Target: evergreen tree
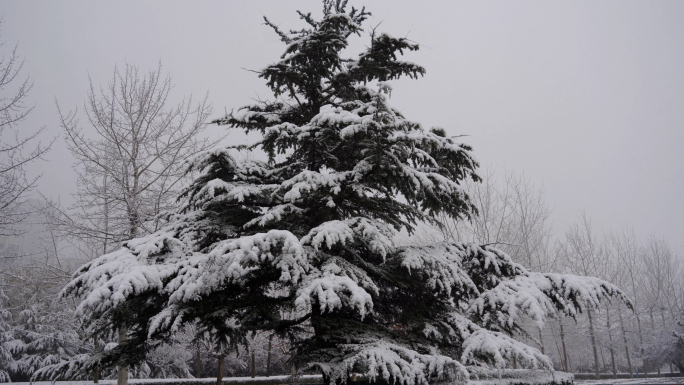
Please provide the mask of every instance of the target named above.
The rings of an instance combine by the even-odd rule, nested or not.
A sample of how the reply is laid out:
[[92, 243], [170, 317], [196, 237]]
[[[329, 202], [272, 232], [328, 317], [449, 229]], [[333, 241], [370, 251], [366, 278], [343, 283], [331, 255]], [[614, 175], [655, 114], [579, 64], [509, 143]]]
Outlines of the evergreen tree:
[[0, 382], [11, 382], [10, 373], [16, 371], [17, 367], [13, 352], [14, 352], [16, 346], [21, 343], [17, 339], [14, 333], [14, 329], [11, 323], [12, 319], [12, 314], [5, 306], [8, 299], [1, 286], [0, 288]]
[[75, 325], [73, 314], [69, 309], [64, 309], [64, 304], [57, 303], [52, 306], [46, 306], [42, 304], [33, 305], [19, 313], [14, 331], [17, 343], [13, 350], [17, 374], [19, 379], [28, 380], [34, 372], [46, 366], [57, 364], [70, 360], [77, 355], [87, 353], [86, 349]]
[[680, 314], [679, 319], [667, 326], [663, 325], [664, 326], [661, 332], [654, 335], [652, 341], [646, 345], [645, 352], [649, 361], [657, 363], [657, 365], [661, 365], [665, 363], [669, 363], [676, 366], [680, 373], [684, 373], [684, 309]]
[[673, 364], [676, 365], [680, 372], [680, 373], [684, 373], [684, 309], [680, 318], [677, 324], [679, 326], [678, 331], [673, 331], [674, 341], [671, 345], [672, 345], [672, 354], [670, 359]]
[[[504, 366], [513, 359], [524, 366], [551, 368], [550, 360], [538, 351], [511, 338], [527, 315], [543, 326], [544, 318], [559, 311], [571, 316], [609, 296], [625, 297], [616, 287], [594, 278], [528, 272], [499, 250], [487, 245], [444, 243], [426, 246], [399, 246], [394, 239], [400, 230], [411, 232], [422, 222], [433, 222], [440, 213], [462, 221], [477, 213], [461, 185], [465, 179], [479, 180], [470, 147], [446, 136], [444, 129], [426, 130], [389, 105], [390, 81], [406, 75], [414, 79], [426, 72], [421, 66], [398, 59], [404, 52], [418, 50], [418, 45], [406, 39], [372, 33], [369, 46], [355, 58], [341, 57], [350, 37], [362, 34], [362, 24], [369, 14], [339, 1], [324, 1], [322, 20], [317, 20], [309, 13], [299, 13], [309, 27], [286, 34], [266, 19], [287, 46], [280, 60], [259, 72], [274, 93], [274, 99], [237, 109], [216, 123], [261, 134], [261, 140], [248, 147], [233, 146], [206, 152], [189, 160], [188, 170], [196, 179], [182, 194], [183, 208], [169, 217], [170, 225], [162, 231], [126, 242], [121, 249], [81, 266], [63, 293], [83, 297], [79, 309], [89, 333], [103, 335], [124, 324], [128, 327], [128, 341], [98, 354], [83, 366], [139, 364], [150, 349], [168, 339], [186, 323], [197, 323], [200, 335], [211, 338], [220, 349], [238, 349], [252, 332], [268, 331], [293, 340], [292, 361], [302, 369], [317, 369], [327, 383], [344, 383], [356, 373], [378, 382], [411, 384], [468, 378], [467, 365]], [[235, 150], [264, 150], [268, 160], [236, 159]]]
[[[58, 301], [57, 294], [66, 281], [53, 277], [49, 269], [28, 265], [6, 269], [0, 289], [0, 380], [11, 382], [28, 381], [35, 372], [43, 367], [69, 361], [89, 352], [88, 345], [89, 341], [79, 334], [78, 321], [74, 314], [73, 307], [64, 301]], [[6, 294], [2, 291], [6, 287]]]

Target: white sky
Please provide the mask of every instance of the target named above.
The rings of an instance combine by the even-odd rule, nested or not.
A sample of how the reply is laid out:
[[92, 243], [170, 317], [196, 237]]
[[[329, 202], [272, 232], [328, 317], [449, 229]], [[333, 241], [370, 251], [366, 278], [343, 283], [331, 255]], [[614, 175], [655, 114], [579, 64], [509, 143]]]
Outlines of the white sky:
[[[684, 245], [684, 11], [683, 1], [428, 1], [367, 1], [366, 6], [374, 14], [366, 25], [397, 36], [406, 36], [422, 45], [421, 50], [407, 57], [427, 68], [424, 79], [395, 81], [392, 101], [408, 118], [428, 126], [444, 126], [450, 134], [465, 134], [483, 168], [491, 166], [522, 173], [545, 188], [553, 214], [555, 231], [560, 234], [584, 210], [591, 216], [597, 229], [615, 229], [631, 224], [640, 236], [661, 235], [680, 248]], [[200, 96], [208, 91], [218, 117], [228, 110], [250, 102], [255, 95], [270, 96], [261, 78], [240, 68], [259, 69], [278, 59], [284, 48], [276, 35], [263, 24], [262, 15], [285, 29], [302, 27], [295, 9], [320, 13], [320, 1], [152, 1], [140, 2], [44, 1], [1, 1], [3, 53], [18, 41], [20, 54], [27, 59], [25, 71], [35, 82], [30, 101], [37, 107], [23, 126], [28, 130], [45, 125], [53, 136], [60, 135], [54, 100], [66, 109], [84, 105], [89, 73], [95, 84], [107, 84], [115, 64], [133, 63], [143, 69], [154, 68], [159, 60], [173, 77], [178, 98], [190, 93]], [[31, 171], [44, 173], [39, 188], [46, 194], [66, 201], [75, 184], [71, 157], [60, 138], [45, 162], [34, 166]], [[360, 1], [349, 0], [351, 5], [363, 5]], [[354, 44], [367, 42], [366, 35]]]

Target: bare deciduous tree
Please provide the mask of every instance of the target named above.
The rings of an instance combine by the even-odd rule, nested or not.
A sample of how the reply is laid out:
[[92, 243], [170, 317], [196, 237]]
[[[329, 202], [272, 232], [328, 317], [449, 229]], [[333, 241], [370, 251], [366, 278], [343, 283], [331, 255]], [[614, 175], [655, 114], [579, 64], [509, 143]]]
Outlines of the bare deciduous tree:
[[478, 214], [469, 221], [456, 221], [445, 216], [441, 221], [443, 227], [439, 229], [429, 229], [419, 236], [434, 241], [444, 240], [449, 241], [469, 241], [485, 244], [496, 244], [516, 261], [533, 270], [551, 271], [554, 263], [548, 250], [551, 235], [550, 210], [546, 203], [544, 189], [534, 185], [528, 178], [510, 173], [506, 173], [503, 182], [498, 181], [494, 171], [489, 170], [482, 183], [466, 182], [465, 188], [478, 210]]
[[157, 214], [169, 208], [183, 174], [183, 160], [187, 156], [207, 148], [213, 144], [202, 134], [212, 110], [206, 97], [194, 106], [191, 98], [169, 107], [169, 95], [172, 88], [170, 76], [162, 77], [161, 66], [141, 77], [137, 67], [127, 64], [123, 72], [116, 68], [108, 87], [96, 90], [92, 83], [84, 109], [91, 132], [83, 130], [79, 123], [77, 110], [66, 113], [59, 109], [60, 123], [64, 130], [67, 143], [77, 161], [78, 183], [77, 202], [72, 211], [77, 219], [72, 231], [80, 231], [103, 244], [130, 238], [157, 230], [160, 224]]
[[[681, 283], [682, 272], [681, 261], [668, 243], [663, 239], [651, 237], [644, 248], [643, 255], [644, 266], [642, 290], [646, 305], [644, 310], [647, 314], [651, 327], [645, 353], [650, 364], [655, 366], [656, 371], [660, 374], [662, 364], [669, 361], [665, 341], [670, 339], [672, 329], [676, 322], [676, 318], [679, 311], [679, 287]], [[672, 364], [669, 372], [673, 371]]]
[[612, 234], [610, 237], [612, 250], [614, 248], [615, 255], [619, 262], [623, 267], [623, 274], [619, 276], [619, 280], [618, 284], [630, 293], [633, 304], [637, 327], [636, 331], [639, 341], [639, 353], [643, 355], [643, 350], [644, 342], [642, 329], [641, 316], [642, 303], [641, 298], [643, 291], [639, 289], [642, 287], [643, 271], [643, 254], [637, 238], [633, 230], [624, 228], [620, 234]]
[[[172, 206], [184, 173], [183, 164], [185, 157], [206, 149], [214, 144], [203, 134], [207, 119], [212, 111], [206, 96], [195, 105], [191, 98], [172, 106], [169, 97], [172, 87], [170, 76], [162, 76], [161, 66], [142, 75], [137, 67], [127, 64], [122, 72], [116, 67], [108, 87], [96, 89], [91, 82], [84, 108], [88, 130], [80, 126], [78, 110], [64, 112], [58, 107], [60, 121], [69, 148], [77, 161], [75, 168], [78, 174], [78, 191], [75, 195], [76, 202], [69, 211], [62, 210], [52, 217], [63, 231], [86, 242], [85, 248], [97, 255], [107, 252], [121, 241], [156, 231], [161, 226], [159, 214]], [[127, 367], [119, 367], [119, 385], [127, 383]], [[119, 329], [119, 343], [126, 343], [126, 328]]]
[[[566, 232], [564, 241], [558, 244], [558, 250], [557, 254], [561, 256], [567, 271], [577, 274], [591, 276], [597, 276], [599, 271], [605, 271], [605, 264], [608, 259], [605, 256], [605, 246], [603, 240], [597, 237], [593, 231], [591, 222], [587, 215], [583, 213], [580, 218], [578, 223], [571, 225], [570, 229]], [[594, 367], [597, 380], [600, 372], [596, 327], [592, 310], [587, 309], [590, 339], [594, 358]]]
[[[22, 222], [31, 212], [26, 200], [36, 184], [37, 177], [28, 177], [25, 166], [29, 163], [39, 158], [47, 152], [52, 144], [52, 140], [45, 144], [40, 141], [40, 137], [45, 131], [44, 127], [37, 129], [28, 129], [19, 126], [32, 111], [33, 107], [28, 104], [27, 99], [33, 84], [28, 76], [24, 77], [22, 71], [25, 60], [19, 56], [16, 44], [9, 54], [3, 54], [0, 60], [0, 235], [16, 235], [22, 232], [16, 225]], [[0, 49], [5, 44], [0, 44]]]

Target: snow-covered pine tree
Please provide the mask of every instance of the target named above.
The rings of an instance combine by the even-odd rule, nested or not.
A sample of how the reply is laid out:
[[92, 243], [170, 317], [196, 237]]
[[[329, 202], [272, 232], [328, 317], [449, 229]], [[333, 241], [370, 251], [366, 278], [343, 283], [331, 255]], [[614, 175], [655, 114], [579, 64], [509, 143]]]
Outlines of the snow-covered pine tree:
[[683, 309], [680, 319], [677, 323], [678, 327], [679, 325], [678, 331], [673, 331], [673, 336], [675, 337], [675, 341], [674, 345], [672, 363], [676, 365], [680, 372], [680, 373], [684, 373], [684, 311]]
[[[100, 257], [80, 268], [63, 293], [83, 297], [78, 309], [91, 333], [102, 335], [125, 323], [130, 331], [127, 345], [114, 345], [87, 364], [140, 363], [147, 351], [189, 322], [199, 325], [200, 334], [211, 336], [219, 347], [239, 347], [250, 332], [267, 331], [292, 337], [294, 343], [293, 360], [302, 370], [318, 369], [327, 384], [344, 383], [357, 374], [381, 383], [423, 384], [468, 378], [467, 365], [503, 367], [515, 358], [520, 366], [551, 368], [551, 362], [537, 350], [511, 338], [526, 315], [543, 325], [544, 318], [559, 311], [571, 316], [609, 296], [625, 297], [614, 285], [591, 277], [530, 273], [499, 250], [487, 245], [444, 243], [426, 246], [399, 246], [394, 239], [400, 230], [412, 231], [420, 222], [432, 222], [440, 212], [464, 221], [476, 212], [460, 183], [467, 178], [478, 180], [471, 148], [447, 136], [443, 129], [425, 130], [389, 105], [390, 81], [405, 76], [415, 78], [424, 73], [423, 67], [398, 59], [406, 51], [418, 50], [418, 45], [406, 39], [372, 33], [368, 47], [355, 58], [341, 57], [350, 37], [362, 34], [362, 24], [369, 14], [363, 9], [346, 10], [346, 1], [325, 1], [320, 21], [309, 13], [299, 13], [309, 27], [286, 34], [266, 19], [287, 46], [282, 59], [259, 72], [274, 93], [274, 99], [237, 109], [217, 123], [261, 134], [261, 140], [246, 148], [235, 146], [207, 152], [190, 160], [188, 170], [197, 176], [181, 197], [185, 203], [165, 230], [126, 242], [120, 250]], [[268, 161], [235, 158], [235, 150], [264, 150]], [[135, 309], [133, 318], [123, 319], [127, 309]]]
[[682, 310], [677, 320], [672, 324], [670, 328], [665, 327], [661, 336], [656, 336], [651, 344], [647, 345], [646, 352], [648, 356], [656, 362], [661, 363], [669, 363], [676, 366], [680, 373], [684, 373], [684, 310]]
[[18, 341], [14, 333], [12, 322], [12, 314], [6, 307], [6, 302], [8, 299], [0, 285], [0, 382], [11, 382], [10, 373], [16, 371], [17, 367], [13, 354], [15, 347], [22, 341]]
[[88, 352], [88, 341], [79, 334], [78, 321], [74, 314], [73, 307], [64, 301], [59, 301], [56, 296], [64, 282], [49, 273], [57, 271], [48, 269], [42, 265], [32, 266], [28, 265], [15, 268], [6, 269], [0, 283], [0, 371], [4, 371], [9, 377], [0, 374], [0, 382], [28, 381], [35, 371], [46, 366], [74, 359], [79, 355]]
[[78, 330], [74, 324], [75, 320], [71, 311], [61, 304], [36, 304], [22, 311], [18, 315], [14, 333], [18, 343], [14, 346], [13, 353], [16, 365], [16, 372], [23, 379], [29, 379], [34, 372], [44, 367], [60, 363], [87, 352], [87, 346], [84, 345], [82, 336], [78, 335]]

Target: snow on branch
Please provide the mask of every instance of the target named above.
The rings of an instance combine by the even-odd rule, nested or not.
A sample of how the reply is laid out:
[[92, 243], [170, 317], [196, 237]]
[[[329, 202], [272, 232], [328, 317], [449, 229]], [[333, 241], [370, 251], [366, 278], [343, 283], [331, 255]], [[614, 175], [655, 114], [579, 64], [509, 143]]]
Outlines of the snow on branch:
[[[161, 291], [164, 287], [164, 280], [172, 276], [176, 271], [176, 265], [172, 263], [174, 258], [184, 255], [186, 250], [183, 244], [172, 236], [169, 232], [163, 230], [148, 236], [128, 241], [124, 247], [111, 253], [102, 256], [83, 266], [74, 274], [75, 278], [65, 286], [60, 295], [65, 296], [71, 294], [78, 296], [85, 295], [85, 299], [77, 306], [77, 314], [82, 315], [86, 312], [92, 312], [99, 313], [124, 302], [128, 297], [153, 290]], [[163, 252], [167, 252], [167, 264], [156, 264], [152, 259]]]
[[[219, 289], [226, 284], [244, 285], [249, 283], [249, 273], [263, 268], [273, 268], [280, 272], [280, 281], [297, 283], [309, 268], [308, 254], [295, 236], [287, 231], [273, 230], [266, 233], [220, 242], [208, 254], [196, 253], [188, 255], [185, 249], [177, 246], [180, 242], [169, 233], [163, 231], [127, 242], [126, 247], [98, 258], [81, 268], [74, 279], [63, 289], [62, 294], [85, 295], [77, 310], [81, 315], [87, 312], [101, 313], [124, 302], [131, 297], [150, 291], [164, 292], [170, 295], [170, 303], [189, 301]], [[158, 323], [164, 319], [161, 314]]]
[[301, 241], [303, 245], [310, 245], [316, 250], [325, 248], [329, 250], [335, 245], [340, 244], [344, 246], [355, 241], [359, 241], [366, 245], [373, 252], [385, 257], [394, 250], [395, 246], [393, 241], [394, 231], [389, 226], [382, 222], [366, 218], [358, 217], [353, 218], [341, 221], [337, 220], [326, 222], [310, 231]]
[[377, 296], [379, 293], [379, 288], [369, 276], [365, 270], [349, 262], [342, 258], [334, 256], [330, 256], [321, 269], [323, 275], [329, 275], [344, 276], [348, 277], [365, 290]]
[[289, 214], [294, 213], [301, 213], [304, 211], [302, 209], [290, 203], [283, 204], [277, 205], [268, 209], [261, 215], [245, 223], [244, 228], [248, 228], [253, 226], [257, 226], [264, 227], [270, 223], [277, 222], [281, 220]]
[[516, 359], [519, 364], [524, 367], [541, 368], [549, 370], [553, 370], [553, 365], [550, 359], [535, 348], [520, 342], [500, 332], [496, 332], [481, 328], [473, 333], [464, 340], [463, 345], [464, 350], [461, 356], [461, 362], [468, 364], [478, 364], [481, 360], [492, 364], [498, 368], [505, 368], [508, 362]]
[[341, 184], [347, 177], [347, 173], [330, 173], [326, 174], [316, 171], [304, 170], [294, 177], [282, 183], [279, 190], [284, 193], [283, 198], [286, 202], [295, 202], [301, 200], [303, 195], [312, 192], [316, 192], [324, 189], [328, 190], [331, 194], [338, 194], [341, 190]]
[[354, 234], [352, 230], [345, 221], [334, 220], [326, 222], [310, 231], [302, 240], [302, 244], [309, 244], [316, 250], [317, 250], [323, 247], [330, 249], [336, 244], [340, 244], [344, 245], [353, 241]]
[[478, 289], [466, 272], [461, 267], [464, 254], [466, 250], [458, 245], [444, 243], [434, 245], [417, 247], [413, 246], [405, 247], [399, 254], [402, 259], [401, 265], [407, 269], [410, 273], [414, 272], [424, 274], [427, 278], [427, 284], [431, 289], [448, 296], [455, 297], [458, 295], [478, 293]]
[[279, 281], [297, 283], [310, 267], [308, 259], [309, 255], [296, 237], [288, 231], [282, 230], [272, 230], [267, 233], [261, 233], [230, 240], [219, 242], [208, 255], [190, 259], [186, 262], [180, 263], [177, 276], [166, 286], [165, 290], [171, 294], [170, 303], [190, 301], [219, 289], [226, 284], [243, 286], [249, 283], [250, 273], [270, 267], [281, 271]]
[[94, 367], [97, 363], [90, 354], [81, 354], [71, 358], [70, 360], [61, 362], [57, 364], [44, 367], [34, 372], [31, 378], [31, 381], [47, 380], [54, 381], [59, 379], [68, 378], [74, 380], [84, 380], [93, 374], [90, 369]]
[[447, 356], [436, 354], [421, 354], [413, 350], [393, 343], [380, 340], [376, 342], [363, 345], [351, 345], [342, 348], [351, 350], [350, 354], [345, 357], [341, 363], [335, 365], [325, 364], [313, 364], [323, 370], [323, 375], [330, 378], [330, 383], [345, 383], [358, 368], [364, 368], [362, 374], [372, 382], [380, 381], [402, 385], [428, 385], [436, 381], [464, 383], [468, 378], [468, 372], [462, 364]]
[[321, 277], [315, 278], [305, 282], [301, 289], [298, 290], [295, 304], [298, 310], [305, 312], [315, 311], [314, 306], [317, 307], [320, 313], [331, 312], [337, 309], [347, 308], [356, 310], [362, 319], [372, 310], [373, 306], [371, 295], [353, 280], [346, 276], [340, 276], [324, 273]]
[[426, 337], [443, 343], [463, 347], [460, 362], [467, 365], [482, 365], [483, 363], [493, 365], [498, 368], [504, 368], [515, 357], [522, 366], [537, 368], [552, 369], [552, 364], [548, 358], [536, 349], [518, 341], [503, 333], [488, 330], [479, 326], [464, 315], [458, 312], [452, 312], [438, 322], [426, 323], [423, 332]]
[[626, 295], [615, 286], [598, 278], [571, 275], [567, 274], [546, 274], [529, 272], [509, 280], [503, 281], [493, 288], [481, 294], [470, 306], [470, 312], [478, 316], [486, 326], [492, 326], [502, 330], [517, 330], [518, 326], [522, 321], [523, 314], [531, 317], [541, 329], [544, 325], [545, 319], [554, 315], [558, 310], [569, 316], [574, 317], [580, 312], [588, 308], [598, 308], [600, 302], [615, 297], [630, 305], [630, 302]]
[[185, 312], [176, 305], [171, 305], [162, 310], [160, 313], [150, 318], [149, 324], [148, 337], [149, 338], [158, 332], [169, 330], [172, 332], [178, 332], [181, 328], [183, 321], [183, 317]]
[[521, 275], [526, 274], [526, 269], [521, 265], [516, 263], [504, 252], [494, 247], [487, 245], [481, 245], [473, 243], [465, 243], [456, 246], [463, 248], [463, 268], [467, 271], [469, 275], [482, 291], [489, 289], [508, 279]]

